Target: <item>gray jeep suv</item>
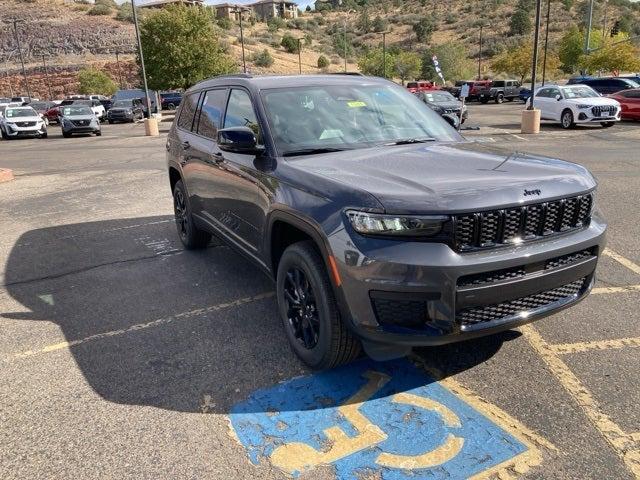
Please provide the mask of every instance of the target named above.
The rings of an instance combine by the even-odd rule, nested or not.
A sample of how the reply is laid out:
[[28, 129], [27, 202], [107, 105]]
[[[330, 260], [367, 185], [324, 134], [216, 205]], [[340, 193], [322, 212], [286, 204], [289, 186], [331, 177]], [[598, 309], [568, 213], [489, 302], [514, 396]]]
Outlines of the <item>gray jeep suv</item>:
[[467, 141], [421, 101], [392, 82], [376, 78], [333, 75], [325, 76], [255, 77], [236, 75], [205, 80], [187, 91], [167, 139], [169, 176], [179, 237], [187, 248], [205, 248], [213, 234], [254, 262], [275, 280], [278, 308], [288, 340], [298, 356], [312, 368], [328, 368], [353, 359], [362, 347], [373, 359], [384, 360], [406, 355], [413, 346], [440, 345], [506, 330], [552, 314], [583, 299], [592, 288], [597, 260], [604, 245], [606, 223], [594, 213], [595, 179], [584, 167], [552, 158], [502, 151], [485, 144]]

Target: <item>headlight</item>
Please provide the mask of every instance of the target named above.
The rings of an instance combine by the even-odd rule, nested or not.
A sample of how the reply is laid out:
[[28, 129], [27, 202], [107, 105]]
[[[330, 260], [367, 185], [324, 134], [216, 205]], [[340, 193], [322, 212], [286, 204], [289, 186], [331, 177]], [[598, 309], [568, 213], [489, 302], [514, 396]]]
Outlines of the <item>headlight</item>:
[[579, 104], [577, 107], [580, 109], [586, 109], [591, 108], [591, 105], [583, 104]]
[[352, 226], [358, 233], [366, 235], [380, 235], [397, 236], [420, 237], [431, 237], [436, 235], [442, 231], [444, 225], [450, 218], [446, 216], [404, 216], [368, 213], [359, 211], [350, 210], [346, 212]]

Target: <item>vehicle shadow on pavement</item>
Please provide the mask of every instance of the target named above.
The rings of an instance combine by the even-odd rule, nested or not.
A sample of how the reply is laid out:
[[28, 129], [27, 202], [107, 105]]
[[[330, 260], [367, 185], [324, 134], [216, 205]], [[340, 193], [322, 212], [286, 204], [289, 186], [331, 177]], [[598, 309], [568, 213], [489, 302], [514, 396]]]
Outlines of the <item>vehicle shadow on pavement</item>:
[[[121, 404], [147, 406], [183, 412], [228, 413], [233, 405], [245, 399], [254, 391], [308, 372], [291, 352], [277, 317], [272, 283], [261, 271], [227, 247], [214, 244], [202, 251], [184, 251], [177, 237], [172, 216], [157, 216], [56, 226], [29, 231], [20, 237], [11, 250], [4, 274], [4, 285], [10, 295], [29, 311], [3, 313], [0, 317], [16, 320], [54, 322], [60, 329], [67, 344], [59, 345], [64, 340], [48, 333], [41, 339], [37, 326], [15, 343], [15, 350], [8, 355], [11, 362], [39, 362], [64, 365], [70, 353], [90, 387], [105, 400]], [[423, 360], [446, 375], [470, 368], [489, 359], [512, 334], [504, 334], [475, 342], [418, 351]]]

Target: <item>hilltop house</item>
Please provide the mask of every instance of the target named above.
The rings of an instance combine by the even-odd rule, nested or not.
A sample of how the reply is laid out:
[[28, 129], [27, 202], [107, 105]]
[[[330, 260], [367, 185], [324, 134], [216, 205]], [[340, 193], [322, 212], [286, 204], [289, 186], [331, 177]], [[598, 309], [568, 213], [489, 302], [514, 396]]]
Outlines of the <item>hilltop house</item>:
[[233, 21], [236, 22], [240, 20], [240, 15], [242, 15], [242, 20], [248, 21], [254, 13], [253, 9], [249, 6], [245, 5], [241, 5], [226, 3], [213, 5], [216, 11], [217, 18], [228, 18]]
[[268, 20], [270, 18], [277, 17], [285, 19], [298, 18], [298, 8], [296, 3], [290, 0], [261, 0], [250, 5], [253, 9], [257, 18], [264, 21]]

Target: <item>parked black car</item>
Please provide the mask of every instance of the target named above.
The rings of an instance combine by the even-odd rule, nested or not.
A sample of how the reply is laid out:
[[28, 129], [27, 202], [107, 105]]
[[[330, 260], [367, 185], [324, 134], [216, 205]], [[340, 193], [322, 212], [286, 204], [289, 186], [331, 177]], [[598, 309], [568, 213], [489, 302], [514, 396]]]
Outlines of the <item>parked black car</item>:
[[143, 100], [135, 98], [134, 99], [116, 100], [107, 113], [107, 119], [110, 124], [122, 122], [134, 122], [137, 120], [142, 120], [144, 117], [144, 111]]
[[602, 95], [606, 95], [618, 92], [623, 90], [635, 88], [640, 88], [640, 85], [633, 80], [621, 77], [601, 77], [597, 78], [587, 77], [576, 77], [568, 80], [567, 84], [580, 84], [587, 85]]
[[[149, 117], [149, 112], [147, 108], [145, 91], [140, 89], [131, 89], [127, 90], [119, 90], [113, 95], [112, 100], [114, 103], [119, 100], [127, 100], [138, 99], [142, 101], [144, 114], [145, 117]], [[160, 101], [159, 96], [155, 90], [148, 90], [151, 109], [151, 113], [158, 113], [160, 106]]]
[[[444, 118], [448, 123], [454, 127], [457, 127], [459, 122], [464, 123], [468, 117], [468, 111], [466, 107], [450, 93], [447, 91], [431, 91], [429, 92], [417, 92], [415, 95], [433, 110]], [[460, 114], [462, 110], [462, 116]]]
[[523, 88], [519, 81], [515, 80], [495, 80], [488, 86], [484, 87], [479, 90], [478, 95], [480, 102], [485, 104], [492, 100], [496, 103], [500, 104], [506, 100], [511, 101], [519, 97], [521, 89]]
[[175, 110], [179, 106], [182, 99], [182, 94], [179, 92], [160, 92], [161, 106], [162, 110]]
[[412, 346], [443, 344], [494, 333], [550, 315], [583, 299], [592, 287], [598, 257], [604, 246], [605, 223], [593, 210], [596, 181], [584, 167], [551, 158], [501, 150], [489, 144], [467, 141], [416, 97], [392, 82], [372, 77], [324, 75], [250, 77], [242, 74], [203, 81], [187, 91], [167, 138], [168, 171], [178, 233], [186, 248], [205, 248], [213, 234], [247, 257], [275, 280], [278, 311], [291, 347], [304, 362], [315, 368], [332, 367], [357, 357], [361, 343], [368, 354], [379, 361], [408, 354]]

